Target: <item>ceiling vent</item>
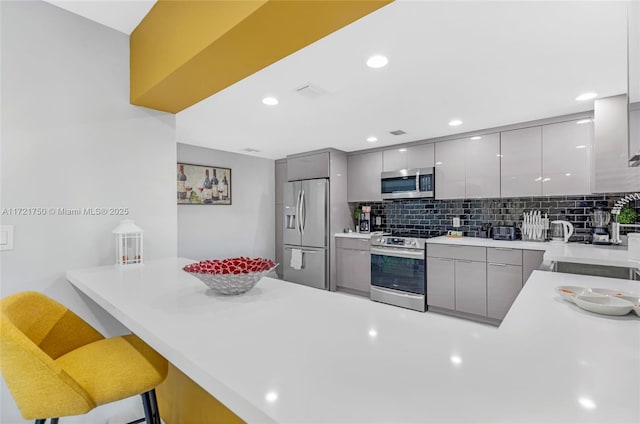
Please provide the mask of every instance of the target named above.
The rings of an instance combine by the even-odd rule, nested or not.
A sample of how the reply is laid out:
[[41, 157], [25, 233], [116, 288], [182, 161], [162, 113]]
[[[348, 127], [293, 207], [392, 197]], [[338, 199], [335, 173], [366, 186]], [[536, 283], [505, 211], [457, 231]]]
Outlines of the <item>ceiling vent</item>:
[[244, 152], [251, 153], [255, 153], [260, 152], [260, 150], [252, 148], [247, 148], [243, 149]]
[[310, 83], [305, 83], [294, 90], [301, 95], [308, 98], [315, 98], [323, 96], [327, 92], [319, 87], [315, 86]]
[[406, 132], [402, 130], [394, 130], [396, 131], [391, 131], [390, 134], [398, 136], [398, 135], [402, 135], [406, 134]]

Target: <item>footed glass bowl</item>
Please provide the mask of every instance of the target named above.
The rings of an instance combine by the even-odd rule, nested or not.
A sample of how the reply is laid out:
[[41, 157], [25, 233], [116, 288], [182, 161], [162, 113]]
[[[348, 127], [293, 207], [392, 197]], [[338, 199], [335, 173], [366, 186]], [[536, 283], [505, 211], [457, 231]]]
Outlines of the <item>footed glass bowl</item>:
[[205, 261], [185, 266], [183, 270], [199, 279], [216, 293], [226, 295], [235, 295], [247, 292], [254, 287], [261, 278], [273, 272], [277, 265], [272, 261], [266, 259], [232, 258], [220, 261], [216, 260], [210, 261]]

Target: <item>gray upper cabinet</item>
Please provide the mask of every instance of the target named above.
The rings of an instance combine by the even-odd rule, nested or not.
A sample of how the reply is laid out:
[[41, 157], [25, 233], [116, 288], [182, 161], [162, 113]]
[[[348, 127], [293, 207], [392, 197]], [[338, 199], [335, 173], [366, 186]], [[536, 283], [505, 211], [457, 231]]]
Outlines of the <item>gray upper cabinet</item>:
[[385, 150], [382, 152], [383, 168], [383, 172], [394, 171], [408, 168], [408, 148], [396, 148], [394, 149]]
[[503, 132], [501, 134], [501, 197], [542, 196], [542, 126]]
[[546, 125], [542, 129], [542, 154], [543, 195], [581, 195], [591, 193], [590, 172], [592, 137], [592, 124], [590, 120], [578, 120]]
[[[465, 198], [500, 198], [500, 133], [491, 134], [484, 135], [478, 140], [469, 139], [466, 144], [465, 153]], [[436, 189], [439, 183], [436, 179]]]
[[435, 199], [458, 199], [465, 198], [465, 151], [468, 139], [459, 139], [436, 143], [435, 150]]
[[324, 152], [300, 156], [287, 158], [287, 181], [293, 181], [322, 178], [329, 178], [330, 174], [329, 167], [329, 152]]
[[[596, 121], [594, 128], [594, 156], [593, 160], [594, 170], [594, 193], [629, 192], [640, 190], [640, 167], [628, 167], [629, 156], [628, 139], [628, 108], [626, 95], [620, 95], [595, 100], [594, 105], [594, 116]], [[631, 128], [634, 129], [635, 123], [631, 121]]]
[[394, 171], [402, 169], [429, 168], [434, 167], [435, 145], [433, 142], [428, 144], [418, 145], [402, 148], [391, 149], [383, 151], [383, 172]]
[[383, 156], [383, 152], [377, 151], [375, 152], [365, 153], [348, 156], [348, 170], [347, 187], [348, 191], [347, 196], [349, 202], [368, 201], [382, 201], [380, 179], [382, 170]]
[[409, 147], [407, 151], [407, 168], [411, 169], [418, 168], [430, 168], [434, 167], [435, 161], [435, 143], [428, 143], [430, 144], [418, 145]]

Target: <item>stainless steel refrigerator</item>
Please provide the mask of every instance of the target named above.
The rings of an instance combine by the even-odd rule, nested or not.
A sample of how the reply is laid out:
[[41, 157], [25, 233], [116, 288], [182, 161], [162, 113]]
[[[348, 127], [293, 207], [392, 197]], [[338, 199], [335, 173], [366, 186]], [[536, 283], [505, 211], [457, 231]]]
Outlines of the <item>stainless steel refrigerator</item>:
[[328, 289], [328, 267], [327, 260], [328, 232], [329, 228], [328, 221], [328, 179], [314, 179], [310, 180], [296, 181], [286, 183], [284, 189], [284, 232], [283, 236], [284, 248], [284, 265], [283, 276], [284, 280], [322, 289]]

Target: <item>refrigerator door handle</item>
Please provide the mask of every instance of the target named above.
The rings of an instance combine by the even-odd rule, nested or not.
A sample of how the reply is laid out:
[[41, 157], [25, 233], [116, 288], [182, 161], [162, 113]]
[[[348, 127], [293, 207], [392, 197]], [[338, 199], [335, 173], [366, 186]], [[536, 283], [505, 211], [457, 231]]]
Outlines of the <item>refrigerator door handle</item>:
[[301, 218], [300, 208], [301, 202], [301, 191], [298, 191], [297, 195], [296, 204], [296, 210], [295, 208], [297, 221], [296, 222], [296, 228], [301, 234], [301, 222], [300, 224]]
[[304, 190], [301, 190], [301, 204], [300, 208], [301, 214], [301, 218], [300, 220], [302, 229], [301, 232], [304, 236], [304, 230], [306, 226], [306, 205], [305, 194]]

